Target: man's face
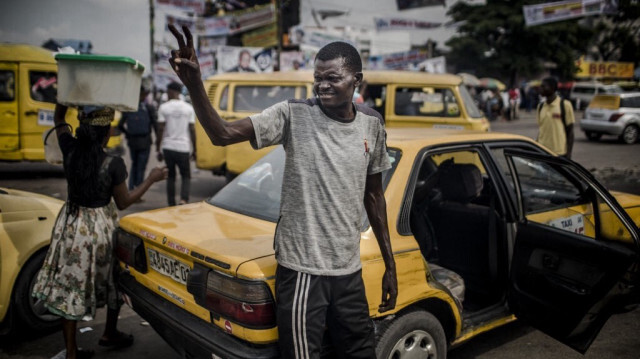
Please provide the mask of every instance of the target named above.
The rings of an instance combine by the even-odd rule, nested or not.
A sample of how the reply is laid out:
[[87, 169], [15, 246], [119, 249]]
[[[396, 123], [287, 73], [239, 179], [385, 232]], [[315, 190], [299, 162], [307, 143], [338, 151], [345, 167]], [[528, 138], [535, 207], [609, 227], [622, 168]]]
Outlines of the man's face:
[[362, 79], [362, 73], [353, 73], [346, 67], [344, 58], [338, 58], [327, 61], [316, 60], [314, 68], [314, 83], [313, 88], [316, 95], [325, 108], [337, 108], [350, 105], [353, 99], [353, 94], [356, 87], [359, 86]]
[[245, 52], [244, 51], [241, 55], [240, 60], [240, 67], [245, 68], [249, 68], [251, 61], [251, 56], [249, 53]]
[[542, 82], [540, 88], [540, 92], [542, 96], [547, 97], [553, 95], [554, 91], [548, 83], [544, 82]]

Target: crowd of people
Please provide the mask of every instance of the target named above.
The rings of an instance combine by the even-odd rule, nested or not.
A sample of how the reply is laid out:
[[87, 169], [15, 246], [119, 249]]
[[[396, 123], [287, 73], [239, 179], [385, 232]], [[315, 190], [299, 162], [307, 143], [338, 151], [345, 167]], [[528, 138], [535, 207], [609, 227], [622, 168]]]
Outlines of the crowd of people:
[[511, 121], [518, 119], [520, 110], [530, 112], [536, 108], [540, 102], [540, 91], [539, 86], [534, 86], [529, 84], [523, 83], [521, 87], [514, 87], [503, 90], [493, 87], [489, 88], [485, 87], [475, 87], [469, 86], [468, 88], [474, 99], [476, 104], [490, 121], [501, 120]]

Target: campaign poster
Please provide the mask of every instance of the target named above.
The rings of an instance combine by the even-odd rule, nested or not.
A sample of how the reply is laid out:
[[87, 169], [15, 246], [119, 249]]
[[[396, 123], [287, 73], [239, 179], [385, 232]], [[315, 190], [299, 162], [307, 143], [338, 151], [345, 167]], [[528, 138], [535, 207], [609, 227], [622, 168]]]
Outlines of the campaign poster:
[[198, 18], [196, 22], [196, 27], [198, 34], [206, 36], [225, 36], [229, 34], [230, 22], [231, 17], [227, 16], [219, 17]]
[[198, 53], [215, 53], [219, 46], [225, 46], [227, 43], [227, 36], [204, 36], [200, 35], [198, 38]]
[[234, 72], [252, 72], [256, 73], [265, 72], [273, 72], [273, 50], [253, 47], [244, 47], [222, 46], [217, 49], [216, 55], [219, 73]]
[[292, 71], [306, 69], [310, 68], [306, 63], [304, 53], [301, 51], [288, 51], [284, 52], [281, 52], [280, 57], [280, 71], [284, 72], [285, 71]]
[[211, 76], [216, 74], [215, 53], [209, 53], [205, 54], [200, 54], [198, 57], [198, 61], [200, 66], [201, 78], [204, 80]]

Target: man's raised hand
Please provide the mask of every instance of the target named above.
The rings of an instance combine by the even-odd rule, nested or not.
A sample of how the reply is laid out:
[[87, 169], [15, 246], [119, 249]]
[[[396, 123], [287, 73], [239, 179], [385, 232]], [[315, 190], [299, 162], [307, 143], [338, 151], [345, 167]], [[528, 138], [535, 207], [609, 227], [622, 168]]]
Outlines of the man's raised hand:
[[200, 69], [195, 50], [193, 46], [193, 38], [191, 33], [187, 26], [182, 26], [184, 37], [172, 24], [168, 25], [169, 29], [176, 38], [178, 42], [179, 50], [171, 50], [171, 57], [169, 60], [172, 68], [184, 84], [187, 85], [196, 81], [201, 81]]

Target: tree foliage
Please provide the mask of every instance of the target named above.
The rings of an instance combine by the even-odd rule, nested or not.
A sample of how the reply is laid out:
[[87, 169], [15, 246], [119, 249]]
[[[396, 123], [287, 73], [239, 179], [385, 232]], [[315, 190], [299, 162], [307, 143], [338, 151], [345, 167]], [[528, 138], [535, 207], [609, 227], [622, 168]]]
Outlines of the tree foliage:
[[640, 2], [636, 0], [619, 0], [618, 11], [614, 16], [606, 16], [600, 17], [594, 20], [594, 27], [596, 34], [595, 41], [595, 45], [599, 59], [606, 61], [613, 61], [636, 62], [640, 59]]
[[454, 65], [461, 71], [470, 71], [482, 76], [495, 77], [513, 85], [519, 77], [532, 77], [538, 75], [543, 70], [545, 63], [553, 63], [556, 67], [554, 71], [562, 80], [571, 78], [576, 69], [575, 60], [587, 51], [590, 41], [594, 35], [594, 29], [580, 25], [576, 19], [528, 27], [525, 26], [522, 6], [541, 2], [529, 0], [487, 0], [486, 5], [470, 5], [464, 2], [459, 2], [450, 9], [448, 13], [455, 22], [459, 22], [458, 35], [450, 39], [447, 43], [451, 50], [447, 58], [448, 62]]

